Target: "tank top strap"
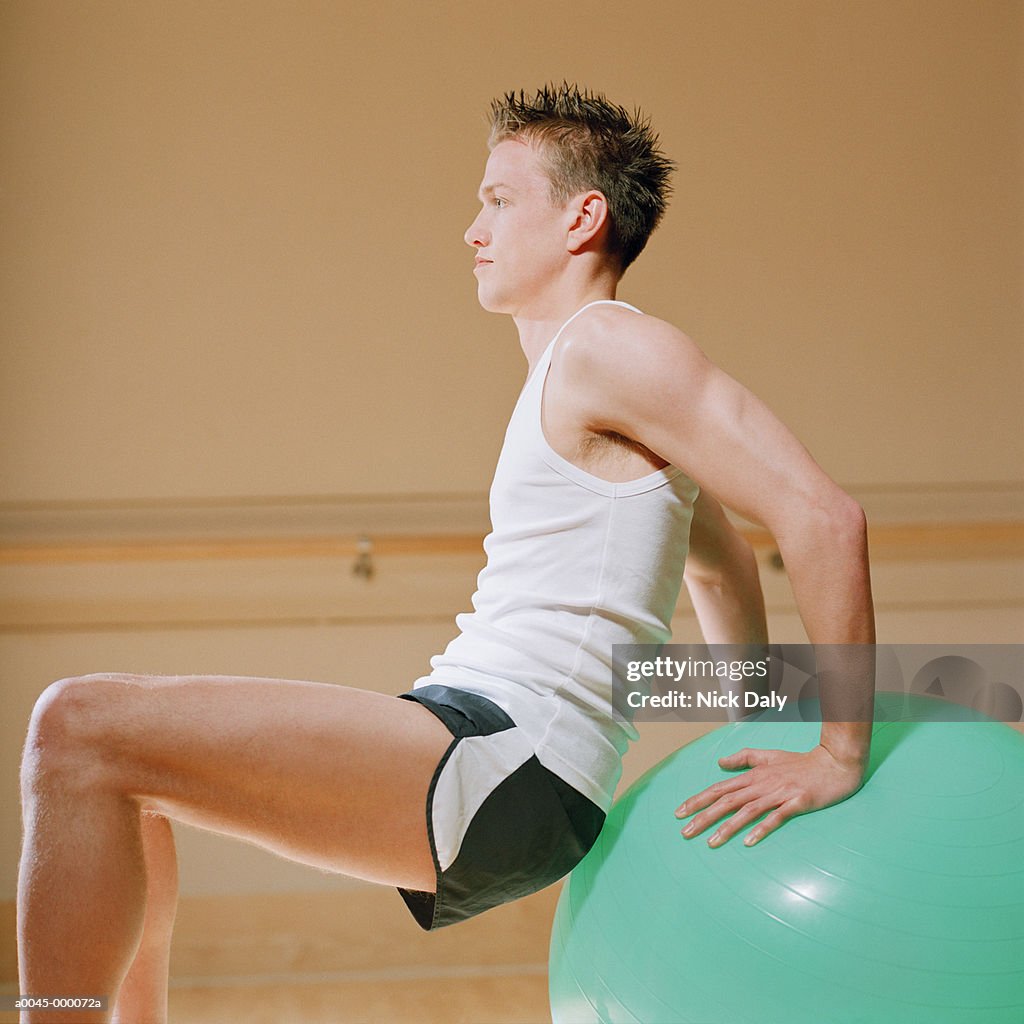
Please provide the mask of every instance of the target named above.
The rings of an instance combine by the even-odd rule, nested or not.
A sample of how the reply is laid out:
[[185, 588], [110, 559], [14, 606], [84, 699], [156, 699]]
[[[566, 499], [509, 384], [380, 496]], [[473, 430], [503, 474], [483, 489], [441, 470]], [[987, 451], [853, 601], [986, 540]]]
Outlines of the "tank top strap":
[[546, 347], [530, 375], [530, 381], [538, 377], [543, 377], [552, 355], [555, 345], [566, 328], [578, 317], [584, 312], [594, 306], [602, 304], [611, 304], [624, 307], [638, 314], [643, 315], [642, 311], [636, 307], [621, 300], [607, 299], [601, 299], [589, 302], [575, 312], [562, 324]]
[[549, 347], [552, 347], [567, 327], [578, 317], [584, 312], [594, 306], [602, 304], [612, 304], [622, 306], [640, 314], [640, 310], [633, 306], [620, 300], [608, 299], [599, 299], [586, 304], [574, 313], [562, 324], [549, 344]]

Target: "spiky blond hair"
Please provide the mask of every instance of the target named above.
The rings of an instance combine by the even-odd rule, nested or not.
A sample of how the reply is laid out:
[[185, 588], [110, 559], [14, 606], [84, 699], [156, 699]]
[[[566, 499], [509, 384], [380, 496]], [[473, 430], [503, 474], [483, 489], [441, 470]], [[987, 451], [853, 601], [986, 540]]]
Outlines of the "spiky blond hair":
[[604, 96], [565, 82], [561, 86], [545, 85], [530, 97], [523, 91], [508, 93], [491, 103], [490, 149], [508, 139], [520, 139], [538, 147], [551, 183], [551, 199], [558, 204], [590, 188], [600, 191], [607, 199], [610, 225], [608, 247], [623, 272], [639, 255], [663, 215], [671, 189], [669, 178], [676, 165], [660, 151], [658, 136], [638, 109], [631, 114], [623, 107], [609, 102]]

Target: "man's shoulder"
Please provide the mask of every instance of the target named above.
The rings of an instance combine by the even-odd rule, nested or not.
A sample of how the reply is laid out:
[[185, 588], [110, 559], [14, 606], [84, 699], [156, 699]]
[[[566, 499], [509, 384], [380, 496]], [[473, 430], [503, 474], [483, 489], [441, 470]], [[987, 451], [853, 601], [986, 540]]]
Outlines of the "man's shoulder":
[[695, 342], [679, 328], [664, 319], [620, 305], [604, 304], [587, 311], [567, 328], [561, 347], [560, 358], [567, 372], [573, 377], [623, 379], [654, 372], [674, 371], [683, 368], [688, 360], [702, 355]]

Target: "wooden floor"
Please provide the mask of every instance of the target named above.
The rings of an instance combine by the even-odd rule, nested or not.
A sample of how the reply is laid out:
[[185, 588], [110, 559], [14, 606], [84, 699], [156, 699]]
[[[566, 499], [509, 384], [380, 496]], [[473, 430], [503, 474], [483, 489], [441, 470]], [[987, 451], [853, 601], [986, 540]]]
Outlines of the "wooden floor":
[[[172, 951], [170, 1006], [171, 1024], [488, 1024], [549, 1024], [547, 973], [548, 944], [558, 887], [433, 934], [422, 932], [395, 891], [382, 887], [360, 885], [340, 891], [189, 897], [181, 899]], [[13, 942], [4, 941], [2, 991], [16, 992]], [[3, 906], [5, 940], [13, 940], [13, 905]], [[17, 1021], [16, 1015], [0, 1013], [0, 1024]]]
[[225, 1024], [242, 1020], [250, 1024], [409, 1024], [541, 1024], [548, 1021], [546, 969], [539, 968], [531, 973], [442, 973], [438, 976], [397, 975], [359, 980], [261, 980], [256, 984], [242, 983], [171, 989], [170, 1020], [182, 1024]]

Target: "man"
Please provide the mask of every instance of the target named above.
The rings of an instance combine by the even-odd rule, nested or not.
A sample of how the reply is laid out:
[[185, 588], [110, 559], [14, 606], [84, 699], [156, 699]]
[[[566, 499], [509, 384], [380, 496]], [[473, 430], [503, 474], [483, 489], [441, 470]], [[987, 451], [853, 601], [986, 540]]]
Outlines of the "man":
[[[511, 420], [491, 492], [492, 529], [472, 613], [459, 618], [460, 634], [403, 699], [325, 684], [237, 678], [98, 676], [57, 682], [42, 695], [33, 715], [23, 761], [24, 848], [18, 888], [22, 993], [110, 993], [124, 1021], [165, 1017], [167, 961], [177, 882], [169, 818], [246, 839], [297, 861], [398, 887], [422, 928], [446, 925], [548, 884], [567, 872], [594, 842], [611, 799], [631, 728], [612, 714], [611, 645], [665, 641], [683, 573], [709, 643], [765, 643], [764, 608], [750, 547], [725, 519], [722, 503], [772, 530], [785, 561], [810, 639], [817, 644], [871, 644], [873, 630], [863, 514], [759, 400], [709, 362], [692, 341], [673, 327], [615, 300], [616, 286], [662, 216], [671, 167], [646, 124], [602, 98], [565, 86], [496, 101], [479, 213], [464, 237], [474, 251], [479, 300], [486, 309], [513, 316], [530, 371]], [[745, 841], [756, 842], [792, 816], [842, 800], [861, 786], [869, 753], [871, 681], [867, 675], [849, 681], [856, 715], [823, 724], [820, 746], [806, 753], [743, 751], [723, 760], [725, 768], [750, 769], [687, 800], [678, 810], [690, 837], [718, 824], [709, 842], [717, 846], [756, 820]]]

